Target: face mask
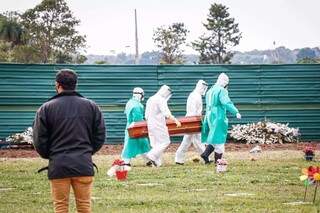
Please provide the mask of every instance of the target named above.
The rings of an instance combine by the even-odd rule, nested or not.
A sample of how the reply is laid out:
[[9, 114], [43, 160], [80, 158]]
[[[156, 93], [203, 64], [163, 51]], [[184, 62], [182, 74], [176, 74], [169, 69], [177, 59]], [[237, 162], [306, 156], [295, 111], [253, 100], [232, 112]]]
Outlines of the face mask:
[[140, 102], [144, 100], [144, 94], [142, 93], [133, 93], [134, 97], [137, 99], [139, 100], [137, 101], [141, 101]]
[[168, 94], [168, 97], [166, 99], [167, 103], [169, 100], [172, 96], [171, 92], [169, 96]]
[[202, 95], [206, 95], [205, 94], [207, 90], [207, 87], [203, 87], [202, 94]]

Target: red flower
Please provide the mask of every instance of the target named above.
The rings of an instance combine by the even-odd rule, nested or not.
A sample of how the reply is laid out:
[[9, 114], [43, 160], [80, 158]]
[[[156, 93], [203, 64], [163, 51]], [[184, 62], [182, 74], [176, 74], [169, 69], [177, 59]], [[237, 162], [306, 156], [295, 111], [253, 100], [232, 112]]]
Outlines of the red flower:
[[314, 155], [314, 150], [312, 146], [306, 146], [303, 151], [306, 155]]
[[308, 169], [308, 174], [309, 178], [312, 177], [312, 179], [315, 173], [319, 173], [320, 172], [320, 168], [315, 166], [309, 166]]
[[124, 161], [119, 159], [117, 159], [113, 162], [112, 166], [118, 165], [119, 166], [124, 165]]

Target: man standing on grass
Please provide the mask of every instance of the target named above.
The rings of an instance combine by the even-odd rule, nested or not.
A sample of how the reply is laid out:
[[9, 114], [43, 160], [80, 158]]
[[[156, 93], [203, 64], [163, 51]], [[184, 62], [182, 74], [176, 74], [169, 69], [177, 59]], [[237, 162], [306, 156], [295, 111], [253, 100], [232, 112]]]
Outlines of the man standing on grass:
[[41, 157], [49, 160], [48, 173], [48, 177], [50, 181], [53, 202], [55, 212], [63, 213], [68, 212], [70, 188], [73, 188], [78, 213], [79, 212], [87, 213], [91, 212], [91, 194], [94, 172], [94, 165], [92, 161], [92, 155], [98, 151], [102, 146], [105, 140], [105, 125], [103, 115], [98, 106], [92, 101], [85, 98], [75, 91], [77, 83], [77, 76], [75, 72], [71, 70], [65, 69], [57, 72], [55, 87], [57, 94], [39, 108], [36, 114], [33, 127], [33, 139], [35, 148]]

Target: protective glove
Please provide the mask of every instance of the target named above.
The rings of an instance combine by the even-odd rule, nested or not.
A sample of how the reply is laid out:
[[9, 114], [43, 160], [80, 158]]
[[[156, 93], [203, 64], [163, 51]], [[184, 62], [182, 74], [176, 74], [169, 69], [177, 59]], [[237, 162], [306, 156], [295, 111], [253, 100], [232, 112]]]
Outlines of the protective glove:
[[182, 126], [180, 121], [175, 118], [175, 122], [177, 127], [181, 127]]
[[176, 124], [177, 127], [181, 127], [181, 122], [176, 119], [172, 114], [171, 116], [170, 114], [169, 119], [173, 120]]
[[238, 113], [236, 114], [236, 118], [240, 120], [242, 116], [240, 115], [242, 114]]

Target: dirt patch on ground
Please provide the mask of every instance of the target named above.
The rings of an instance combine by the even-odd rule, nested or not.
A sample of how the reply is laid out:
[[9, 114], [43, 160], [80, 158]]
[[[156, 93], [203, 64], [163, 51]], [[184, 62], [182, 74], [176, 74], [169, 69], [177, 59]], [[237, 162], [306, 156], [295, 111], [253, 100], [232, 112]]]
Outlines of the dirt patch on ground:
[[[288, 144], [266, 144], [260, 145], [263, 150], [303, 150], [307, 146], [312, 146], [316, 150], [320, 150], [320, 142], [302, 142], [304, 143]], [[39, 156], [34, 149], [0, 149], [0, 158], [30, 158], [39, 157]], [[104, 145], [98, 153], [100, 155], [118, 155], [122, 152], [123, 145]], [[226, 144], [226, 152], [243, 151], [248, 151], [257, 144], [245, 144], [233, 143], [231, 142]], [[175, 152], [180, 144], [172, 144], [168, 147], [167, 152]], [[188, 151], [195, 151], [192, 146]]]

